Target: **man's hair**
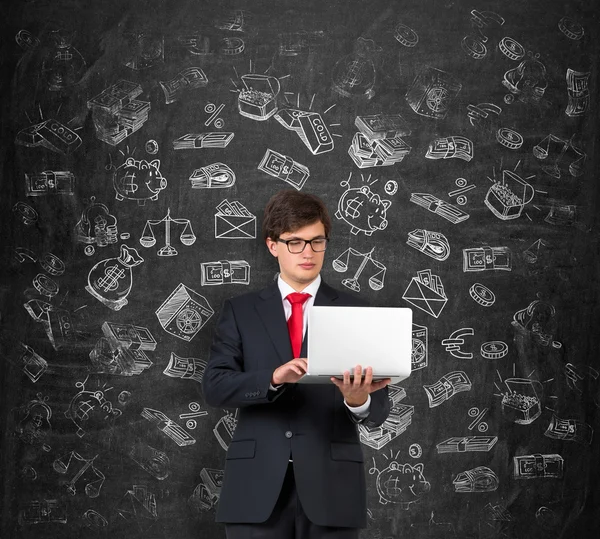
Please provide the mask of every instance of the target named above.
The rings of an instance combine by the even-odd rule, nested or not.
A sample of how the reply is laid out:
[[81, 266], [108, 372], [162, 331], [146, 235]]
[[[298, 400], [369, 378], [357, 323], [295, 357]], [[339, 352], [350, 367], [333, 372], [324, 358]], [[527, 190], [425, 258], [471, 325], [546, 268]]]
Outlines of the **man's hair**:
[[327, 209], [323, 201], [315, 195], [291, 190], [285, 190], [277, 193], [270, 198], [264, 210], [263, 227], [263, 239], [270, 238], [276, 242], [285, 232], [294, 232], [303, 227], [319, 221], [323, 223], [326, 237], [328, 237], [331, 229], [331, 220]]

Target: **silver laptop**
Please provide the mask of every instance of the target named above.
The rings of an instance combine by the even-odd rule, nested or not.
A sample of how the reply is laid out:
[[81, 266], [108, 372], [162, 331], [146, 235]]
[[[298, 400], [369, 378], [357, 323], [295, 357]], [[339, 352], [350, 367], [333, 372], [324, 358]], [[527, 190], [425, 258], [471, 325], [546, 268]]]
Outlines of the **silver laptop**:
[[308, 312], [307, 374], [300, 379], [298, 383], [331, 383], [330, 377], [342, 378], [346, 369], [352, 374], [355, 366], [359, 364], [364, 368], [370, 365], [373, 369], [373, 379], [391, 378], [391, 383], [397, 383], [411, 375], [412, 327], [412, 312], [411, 308], [313, 306]]

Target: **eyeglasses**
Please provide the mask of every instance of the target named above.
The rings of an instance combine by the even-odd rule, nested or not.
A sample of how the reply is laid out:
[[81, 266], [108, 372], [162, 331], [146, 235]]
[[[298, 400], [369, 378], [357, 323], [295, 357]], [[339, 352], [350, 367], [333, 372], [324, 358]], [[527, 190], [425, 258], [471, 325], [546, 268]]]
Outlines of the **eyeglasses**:
[[278, 239], [277, 241], [286, 244], [289, 252], [293, 254], [299, 254], [303, 252], [307, 244], [310, 244], [311, 248], [314, 252], [321, 252], [326, 251], [328, 240], [330, 238], [318, 237], [311, 240], [295, 239], [286, 240], [282, 239]]

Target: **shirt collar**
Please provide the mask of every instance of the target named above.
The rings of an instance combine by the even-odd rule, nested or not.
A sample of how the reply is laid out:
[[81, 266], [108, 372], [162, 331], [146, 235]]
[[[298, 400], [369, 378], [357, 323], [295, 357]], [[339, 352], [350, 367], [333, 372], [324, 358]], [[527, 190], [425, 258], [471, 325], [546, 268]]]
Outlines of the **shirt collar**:
[[[283, 301], [287, 295], [296, 291], [279, 276], [277, 282], [280, 293]], [[321, 283], [321, 278], [320, 273], [316, 279], [300, 292], [310, 294], [314, 298], [315, 298], [319, 287]]]

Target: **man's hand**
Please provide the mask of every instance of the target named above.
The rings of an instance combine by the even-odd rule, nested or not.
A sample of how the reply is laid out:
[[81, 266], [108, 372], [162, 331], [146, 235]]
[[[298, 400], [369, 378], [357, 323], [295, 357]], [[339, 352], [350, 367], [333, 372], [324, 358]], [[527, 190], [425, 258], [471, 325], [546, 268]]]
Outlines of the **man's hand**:
[[307, 372], [307, 358], [296, 358], [282, 365], [275, 370], [272, 376], [271, 384], [275, 386], [285, 383], [295, 383]]
[[354, 370], [354, 379], [350, 380], [350, 371], [345, 371], [342, 380], [332, 377], [331, 380], [341, 391], [347, 404], [352, 407], [357, 407], [363, 405], [367, 400], [369, 394], [385, 387], [391, 383], [391, 379], [387, 378], [373, 382], [373, 372], [371, 367], [366, 367], [364, 381], [362, 378], [362, 369], [360, 365], [357, 365]]

